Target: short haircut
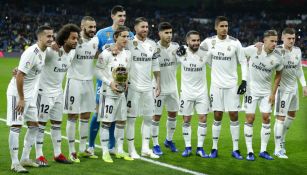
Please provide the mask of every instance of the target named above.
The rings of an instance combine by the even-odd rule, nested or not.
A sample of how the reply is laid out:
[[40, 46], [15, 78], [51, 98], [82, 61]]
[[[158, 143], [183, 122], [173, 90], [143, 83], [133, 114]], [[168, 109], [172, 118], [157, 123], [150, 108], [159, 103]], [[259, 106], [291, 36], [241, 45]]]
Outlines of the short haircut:
[[56, 38], [56, 43], [60, 45], [61, 46], [63, 46], [66, 39], [67, 40], [69, 37], [71, 32], [77, 32], [79, 36], [80, 30], [80, 29], [77, 25], [73, 24], [67, 24], [63, 26], [58, 32]]
[[123, 6], [119, 5], [115, 5], [111, 10], [111, 15], [116, 15], [117, 12], [122, 12], [126, 11]]
[[217, 18], [216, 16], [215, 22], [215, 26], [217, 26], [220, 22], [225, 21], [227, 21], [228, 23], [228, 21], [227, 17], [223, 16], [218, 16]]
[[93, 17], [89, 16], [84, 16], [81, 21], [81, 24], [85, 22], [86, 21], [95, 21], [95, 19]]
[[53, 30], [53, 28], [51, 26], [47, 25], [42, 25], [41, 27], [40, 25], [36, 31], [36, 36], [37, 36], [44, 32], [44, 30]]
[[276, 30], [268, 30], [266, 32], [265, 30], [263, 37], [266, 38], [264, 37], [274, 36], [278, 36], [278, 34]]
[[148, 20], [144, 17], [139, 17], [135, 19], [134, 26], [135, 26], [142, 22], [148, 22]]
[[116, 30], [113, 35], [114, 40], [116, 41], [116, 39], [121, 33], [122, 32], [126, 31], [130, 32], [130, 29], [128, 27], [124, 26], [119, 26]]
[[285, 28], [282, 32], [283, 36], [285, 34], [290, 34], [291, 35], [296, 34], [296, 32], [294, 28], [286, 27], [288, 28]]
[[162, 31], [169, 29], [172, 29], [172, 25], [168, 22], [161, 22], [158, 26], [158, 30], [159, 32]]
[[194, 30], [190, 30], [186, 35], [186, 38], [190, 37], [192, 35], [199, 35], [200, 37], [200, 33], [199, 32]]

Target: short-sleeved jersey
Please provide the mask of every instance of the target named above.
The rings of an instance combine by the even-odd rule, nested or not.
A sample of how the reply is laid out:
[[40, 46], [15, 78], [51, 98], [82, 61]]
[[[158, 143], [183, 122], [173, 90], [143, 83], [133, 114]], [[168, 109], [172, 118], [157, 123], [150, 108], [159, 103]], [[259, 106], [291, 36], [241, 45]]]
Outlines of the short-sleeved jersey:
[[[131, 59], [131, 55], [130, 51], [125, 49], [120, 52], [119, 54], [115, 55], [113, 55], [111, 49], [105, 49], [99, 56], [96, 65], [96, 67], [100, 69], [97, 71], [103, 71], [102, 75], [104, 76], [102, 77], [100, 77], [104, 84], [106, 84], [107, 85], [103, 86], [103, 90], [102, 93], [109, 96], [118, 97], [121, 95], [124, 95], [124, 93], [117, 95], [119, 94], [115, 94], [107, 83], [112, 83], [110, 82], [114, 81], [112, 74], [112, 70], [117, 67], [126, 67], [129, 72], [129, 69], [129, 63]], [[129, 73], [128, 72], [128, 77], [129, 75]]]
[[189, 50], [191, 49], [186, 49], [186, 54], [182, 56], [177, 56], [178, 61], [181, 63], [181, 93], [184, 94], [185, 98], [190, 99], [194, 99], [204, 94], [204, 92], [207, 96], [207, 89], [206, 68], [206, 64], [208, 60], [207, 52], [201, 49], [198, 49], [198, 51], [194, 53]]
[[39, 82], [39, 86], [38, 93], [50, 97], [55, 97], [62, 93], [62, 82], [68, 69], [70, 66], [73, 59], [75, 55], [75, 50], [71, 50], [69, 53], [65, 53], [63, 47], [56, 51], [50, 48], [47, 48], [46, 54], [45, 65], [40, 76]]
[[242, 68], [242, 80], [246, 80], [247, 69], [247, 65], [246, 60], [244, 56], [242, 46], [239, 40], [228, 35], [224, 40], [219, 39], [216, 35], [205, 39], [201, 44], [201, 47], [208, 49], [210, 54], [210, 58], [209, 62], [211, 62], [211, 83], [218, 87], [223, 88], [231, 88], [237, 86], [238, 77], [237, 72], [237, 64], [240, 63]]
[[[175, 92], [178, 92], [177, 83], [176, 73], [177, 69], [177, 64], [176, 51], [179, 47], [178, 43], [172, 42], [170, 44], [167, 48], [161, 45], [160, 42], [157, 42], [157, 49], [155, 54], [154, 54], [156, 59], [157, 58], [159, 62], [160, 72], [160, 79], [161, 93], [159, 94], [167, 94]], [[153, 79], [153, 83], [155, 86], [155, 79]]]
[[96, 36], [88, 40], [84, 38], [81, 38], [75, 50], [75, 56], [71, 64], [71, 66], [68, 70], [67, 74], [67, 78], [70, 78], [78, 80], [91, 80], [93, 79], [94, 71], [94, 58], [98, 49], [98, 39]]
[[281, 53], [283, 57], [283, 65], [284, 65], [283, 69], [279, 88], [285, 91], [295, 91], [297, 87], [297, 79], [303, 76], [303, 80], [301, 81], [302, 85], [302, 86], [306, 86], [306, 82], [304, 76], [301, 63], [302, 54], [300, 48], [294, 46], [291, 51], [284, 48], [284, 45], [279, 45], [281, 46], [277, 46], [277, 51], [278, 49]]
[[[114, 29], [111, 27], [113, 26], [110, 26], [99, 30], [96, 34], [97, 37], [99, 41], [98, 47], [99, 51], [102, 51], [103, 50], [103, 46], [107, 44], [111, 44], [114, 43], [114, 37], [113, 39]], [[129, 32], [129, 36], [131, 40], [132, 40], [134, 36], [132, 32]]]
[[258, 96], [266, 96], [271, 94], [272, 82], [272, 76], [275, 71], [281, 71], [283, 68], [283, 61], [281, 53], [277, 50], [276, 49], [271, 53], [267, 54], [262, 47], [261, 53], [259, 53], [258, 49], [253, 45], [244, 49], [245, 54], [248, 59], [249, 57], [249, 69], [248, 71], [249, 75], [248, 76], [249, 80], [247, 83], [251, 94], [249, 95]]
[[142, 41], [138, 40], [135, 36], [134, 40], [128, 42], [128, 48], [131, 52], [131, 64], [129, 72], [129, 87], [133, 88], [136, 91], [143, 92], [152, 90], [152, 79], [151, 77], [152, 71], [160, 71], [158, 59], [157, 60], [154, 56], [155, 51], [156, 53], [156, 43], [152, 40], [147, 38], [145, 41]]
[[[37, 44], [34, 44], [24, 51], [22, 55], [19, 63], [18, 70], [26, 74], [24, 78], [24, 82], [23, 87], [24, 98], [31, 98], [34, 96], [36, 89], [36, 84], [42, 69], [44, 65], [45, 59], [46, 51], [42, 51], [38, 46]], [[10, 82], [10, 83], [8, 87], [8, 95], [18, 95], [17, 88], [16, 80], [14, 76]]]

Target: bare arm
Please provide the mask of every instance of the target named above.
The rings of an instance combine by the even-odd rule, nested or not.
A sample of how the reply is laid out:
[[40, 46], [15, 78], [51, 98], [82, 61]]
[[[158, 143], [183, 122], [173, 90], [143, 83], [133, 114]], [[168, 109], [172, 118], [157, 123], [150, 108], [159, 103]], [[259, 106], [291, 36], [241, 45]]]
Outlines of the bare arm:
[[160, 82], [160, 71], [154, 71], [154, 73], [153, 71], [156, 82], [155, 93], [157, 98], [159, 96], [161, 91]]
[[273, 87], [272, 92], [269, 99], [269, 103], [271, 103], [271, 105], [274, 105], [275, 101], [275, 97], [277, 90], [278, 87], [281, 79], [282, 71], [276, 71], [276, 73]]
[[24, 96], [23, 89], [24, 81], [25, 73], [24, 73], [20, 71], [18, 71], [16, 76], [17, 92], [18, 90], [19, 100], [16, 108], [17, 112], [22, 113], [23, 113], [25, 104], [24, 100]]

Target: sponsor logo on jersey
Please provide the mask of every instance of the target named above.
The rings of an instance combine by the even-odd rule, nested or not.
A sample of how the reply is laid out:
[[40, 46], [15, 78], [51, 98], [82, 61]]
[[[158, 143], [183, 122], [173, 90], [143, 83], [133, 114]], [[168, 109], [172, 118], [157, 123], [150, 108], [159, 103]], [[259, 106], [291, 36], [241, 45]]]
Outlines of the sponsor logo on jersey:
[[212, 46], [212, 49], [215, 49], [216, 40], [212, 40], [211, 42]]
[[231, 47], [229, 45], [227, 48], [228, 51], [231, 51]]

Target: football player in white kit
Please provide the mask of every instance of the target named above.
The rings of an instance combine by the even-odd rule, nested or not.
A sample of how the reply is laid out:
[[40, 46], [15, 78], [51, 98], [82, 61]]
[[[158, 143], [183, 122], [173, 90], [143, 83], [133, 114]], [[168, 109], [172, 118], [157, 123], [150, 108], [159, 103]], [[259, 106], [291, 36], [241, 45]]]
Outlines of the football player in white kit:
[[[262, 48], [258, 49], [253, 45], [245, 48], [245, 54], [248, 59], [249, 57], [249, 67], [248, 71], [249, 73], [248, 78], [247, 93], [244, 99], [244, 106], [246, 114], [246, 121], [244, 127], [244, 132], [247, 149], [248, 154], [246, 158], [247, 160], [251, 161], [255, 160], [254, 152], [252, 146], [253, 129], [253, 125], [255, 118], [255, 111], [258, 104], [260, 111], [262, 114], [261, 141], [261, 148], [259, 156], [267, 160], [274, 160], [266, 150], [270, 135], [271, 131], [270, 124], [270, 117], [272, 105], [274, 105], [275, 97], [280, 80], [283, 67], [283, 61], [281, 53], [277, 50], [275, 48], [277, 44], [278, 36], [276, 30], [269, 30], [264, 32], [264, 44]], [[273, 87], [272, 86], [272, 75], [276, 72]]]
[[38, 92], [37, 103], [38, 113], [39, 129], [36, 140], [36, 163], [42, 166], [48, 166], [48, 162], [43, 153], [44, 132], [47, 121], [50, 119], [51, 125], [51, 138], [53, 146], [54, 152], [54, 161], [61, 163], [73, 163], [67, 159], [61, 152], [61, 124], [63, 113], [63, 95], [62, 84], [64, 77], [71, 62], [74, 57], [75, 53], [75, 49], [78, 41], [80, 29], [79, 27], [73, 24], [67, 24], [62, 27], [57, 33], [56, 39], [56, 43], [60, 46], [63, 46], [57, 51], [47, 47], [45, 62], [42, 72], [40, 76], [38, 87]]
[[172, 27], [170, 23], [166, 22], [161, 22], [158, 27], [160, 41], [157, 42], [157, 53], [156, 51], [155, 56], [159, 61], [161, 78], [160, 82], [161, 86], [161, 92], [159, 97], [155, 97], [155, 114], [153, 118], [152, 125], [153, 152], [158, 155], [162, 155], [163, 153], [160, 148], [158, 140], [159, 132], [159, 124], [162, 113], [163, 107], [165, 105], [168, 112], [168, 116], [166, 124], [167, 132], [166, 138], [163, 144], [173, 152], [177, 152], [178, 151], [175, 145], [172, 141], [176, 126], [176, 114], [178, 110], [179, 106], [179, 100], [176, 75], [177, 69], [177, 61], [175, 53], [179, 46], [178, 43], [172, 42]]
[[[68, 114], [68, 118], [67, 122], [66, 131], [68, 139], [69, 151], [69, 159], [78, 164], [80, 161], [79, 157], [99, 158], [86, 150], [86, 143], [88, 135], [88, 124], [91, 112], [95, 112], [95, 95], [93, 83], [92, 81], [94, 73], [94, 58], [97, 53], [98, 49], [98, 39], [95, 35], [96, 29], [96, 23], [94, 19], [89, 16], [84, 16], [81, 22], [81, 36], [75, 51], [75, 56], [67, 73], [67, 80], [64, 92], [64, 113]], [[79, 152], [77, 156], [75, 148], [75, 138], [76, 122], [78, 117], [80, 113], [79, 130], [80, 143], [79, 146]]]
[[[211, 77], [210, 98], [212, 110], [214, 113], [214, 121], [212, 127], [213, 146], [210, 154], [210, 158], [216, 158], [218, 155], [218, 140], [220, 135], [221, 125], [221, 121], [223, 116], [223, 112], [229, 112], [230, 120], [230, 128], [233, 144], [232, 156], [237, 159], [242, 160], [243, 158], [240, 153], [238, 144], [240, 127], [238, 119], [238, 112], [240, 109], [240, 98], [239, 94], [245, 94], [246, 89], [247, 62], [244, 56], [241, 44], [239, 40], [228, 35], [228, 19], [223, 16], [218, 16], [215, 21], [215, 28], [217, 35], [205, 39], [201, 44], [201, 46], [209, 50], [211, 55], [210, 58], [212, 63], [211, 70]], [[241, 63], [242, 82], [238, 89], [237, 85], [238, 81], [237, 64]]]
[[136, 159], [141, 158], [135, 150], [134, 141], [135, 121], [137, 116], [143, 116], [142, 131], [142, 147], [141, 156], [147, 156], [151, 158], [159, 158], [159, 156], [153, 153], [153, 152], [149, 147], [150, 136], [151, 136], [152, 117], [154, 114], [154, 99], [151, 74], [152, 74], [152, 70], [156, 80], [155, 95], [158, 96], [160, 95], [160, 72], [158, 59], [153, 56], [156, 51], [156, 44], [152, 39], [147, 38], [148, 34], [148, 21], [144, 17], [140, 17], [135, 19], [135, 23], [134, 28], [136, 32], [136, 35], [134, 39], [128, 43], [128, 47], [131, 52], [132, 56], [130, 69], [129, 74], [128, 92], [127, 99], [127, 130], [128, 150], [131, 157]]
[[[114, 37], [115, 44], [109, 48], [105, 49], [98, 57], [98, 60], [96, 66], [96, 70], [97, 78], [101, 80], [104, 84], [101, 95], [99, 108], [98, 119], [101, 123], [100, 133], [100, 137], [102, 148], [102, 158], [105, 162], [114, 163], [110, 155], [108, 146], [109, 142], [109, 129], [111, 126], [112, 122], [116, 121], [115, 132], [115, 140], [116, 138], [115, 152], [116, 158], [122, 158], [126, 160], [134, 160], [123, 150], [124, 134], [125, 124], [127, 117], [127, 103], [126, 98], [124, 93], [127, 89], [129, 67], [129, 63], [131, 59], [131, 52], [125, 48], [128, 42], [129, 38], [129, 28], [123, 26], [119, 26], [114, 33], [113, 37]], [[119, 78], [123, 77], [122, 82], [117, 82], [116, 78], [121, 79]]]
[[187, 157], [192, 154], [191, 139], [191, 126], [190, 122], [195, 109], [198, 115], [199, 120], [197, 133], [198, 139], [197, 144], [196, 155], [197, 155], [203, 158], [208, 158], [208, 155], [204, 152], [203, 146], [205, 138], [207, 131], [207, 115], [209, 111], [210, 105], [208, 95], [206, 73], [206, 66], [208, 59], [207, 52], [208, 50], [206, 48], [200, 47], [200, 36], [199, 32], [195, 31], [189, 31], [186, 36], [186, 40], [188, 47], [180, 46], [177, 54], [179, 55], [178, 60], [181, 64], [181, 82], [180, 103], [180, 107], [179, 114], [184, 116], [183, 117], [184, 122], [182, 128], [183, 137], [185, 142], [185, 149], [182, 154], [183, 157]]
[[282, 33], [282, 37], [283, 45], [277, 46], [277, 49], [282, 53], [284, 61], [283, 60], [284, 67], [282, 73], [281, 80], [277, 91], [276, 100], [275, 98], [276, 103], [274, 113], [276, 117], [274, 128], [275, 148], [275, 155], [280, 158], [287, 158], [285, 148], [285, 139], [286, 133], [295, 117], [295, 113], [299, 108], [299, 101], [297, 80], [299, 80], [303, 88], [303, 95], [307, 97], [307, 89], [306, 82], [303, 71], [301, 63], [302, 55], [300, 48], [294, 46], [295, 42], [296, 34], [294, 28], [285, 28]]
[[[53, 39], [53, 29], [49, 26], [41, 26], [36, 30], [37, 43], [31, 46], [23, 52], [20, 60], [16, 77], [12, 78], [8, 86], [7, 93], [7, 125], [10, 126], [9, 141], [9, 148], [12, 162], [11, 169], [12, 170], [19, 173], [29, 172], [23, 167], [27, 166], [38, 167], [36, 163], [29, 158], [32, 145], [35, 143], [35, 139], [38, 131], [38, 126], [37, 109], [35, 104], [36, 100], [36, 91], [37, 93], [36, 85], [39, 75], [44, 65], [46, 52], [47, 47], [51, 46]], [[24, 146], [21, 158], [21, 160], [18, 159], [19, 141], [19, 133], [25, 121], [28, 127], [24, 140]]]

